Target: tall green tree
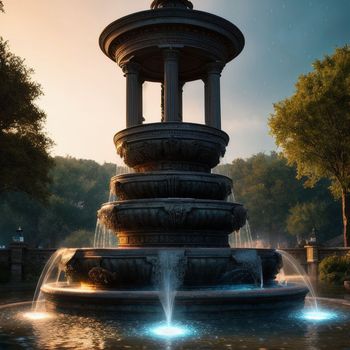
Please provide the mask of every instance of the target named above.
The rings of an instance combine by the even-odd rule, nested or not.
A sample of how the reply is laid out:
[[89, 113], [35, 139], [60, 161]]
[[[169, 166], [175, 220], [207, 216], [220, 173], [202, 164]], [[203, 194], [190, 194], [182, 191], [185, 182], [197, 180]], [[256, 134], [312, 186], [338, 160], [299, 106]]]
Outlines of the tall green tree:
[[23, 59], [11, 53], [6, 42], [0, 36], [0, 170], [0, 196], [9, 191], [25, 192], [34, 198], [45, 199], [48, 195], [48, 185], [50, 181], [48, 173], [53, 163], [49, 155], [49, 150], [52, 143], [43, 130], [46, 119], [46, 115], [35, 103], [37, 99], [42, 93], [41, 86], [32, 80], [33, 70], [25, 66]]
[[316, 60], [313, 64], [314, 70], [308, 74], [300, 76], [296, 85], [296, 91], [291, 97], [274, 104], [274, 112], [271, 116], [269, 122], [271, 133], [275, 138], [277, 145], [281, 147], [289, 163], [296, 165], [299, 178], [307, 176], [306, 186], [312, 186], [323, 177], [331, 180], [331, 189], [335, 197], [341, 197], [342, 207], [344, 246], [348, 246], [349, 241], [348, 224], [350, 217], [350, 47], [337, 48], [333, 56], [327, 56], [322, 60]]

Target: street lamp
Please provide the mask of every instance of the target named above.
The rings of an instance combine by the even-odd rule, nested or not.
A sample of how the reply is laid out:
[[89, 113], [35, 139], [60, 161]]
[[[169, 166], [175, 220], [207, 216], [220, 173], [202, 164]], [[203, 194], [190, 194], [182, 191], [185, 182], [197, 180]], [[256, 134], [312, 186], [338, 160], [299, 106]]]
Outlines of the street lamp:
[[16, 233], [13, 237], [13, 242], [19, 243], [23, 243], [24, 242], [23, 231], [21, 227], [18, 227], [17, 231], [16, 229]]

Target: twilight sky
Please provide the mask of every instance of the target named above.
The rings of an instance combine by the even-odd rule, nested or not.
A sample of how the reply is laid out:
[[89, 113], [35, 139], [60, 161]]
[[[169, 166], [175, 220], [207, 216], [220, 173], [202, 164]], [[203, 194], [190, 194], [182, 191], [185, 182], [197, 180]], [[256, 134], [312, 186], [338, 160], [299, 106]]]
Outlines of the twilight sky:
[[[102, 54], [98, 46], [98, 38], [103, 28], [115, 19], [133, 12], [148, 9], [152, 0], [4, 0], [6, 14], [0, 14], [0, 35], [8, 41], [12, 52], [26, 59], [26, 64], [35, 70], [34, 79], [42, 85], [45, 94], [38, 103], [48, 114], [46, 129], [55, 144], [52, 155], [69, 155], [79, 158], [93, 159], [101, 163], [105, 161], [123, 163], [115, 154], [112, 138], [114, 134], [125, 127], [125, 80], [119, 67]], [[274, 142], [268, 131], [267, 120], [273, 109], [272, 104], [291, 95], [298, 76], [311, 70], [311, 63], [325, 54], [331, 54], [337, 46], [350, 45], [350, 0], [193, 0], [195, 9], [211, 12], [230, 20], [240, 28], [246, 39], [246, 46], [240, 56], [225, 67], [222, 76], [222, 128], [230, 135], [230, 144], [223, 162], [229, 162], [238, 157], [247, 157], [257, 152], [275, 150]], [[184, 91], [184, 121], [204, 123], [203, 83], [199, 82], [186, 84]], [[160, 86], [148, 83], [144, 89], [144, 115], [147, 122], [160, 121]]]

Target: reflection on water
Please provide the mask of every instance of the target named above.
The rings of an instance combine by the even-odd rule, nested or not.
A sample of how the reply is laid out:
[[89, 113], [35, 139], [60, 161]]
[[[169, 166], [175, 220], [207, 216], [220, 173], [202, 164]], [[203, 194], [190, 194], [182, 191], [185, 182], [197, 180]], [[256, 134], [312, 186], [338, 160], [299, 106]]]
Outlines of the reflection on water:
[[57, 314], [52, 318], [41, 320], [32, 320], [23, 318], [23, 313], [30, 311], [30, 305], [4, 308], [0, 308], [0, 349], [38, 349], [42, 350], [65, 349], [83, 350], [92, 349], [136, 349], [151, 350], [166, 349], [170, 350], [181, 349], [263, 349], [349, 349], [350, 315], [350, 305], [325, 301], [321, 301], [322, 310], [328, 310], [337, 314], [338, 318], [325, 322], [318, 322], [301, 319], [296, 315], [286, 315], [275, 318], [264, 317], [221, 320], [221, 315], [211, 315], [207, 321], [201, 321], [181, 322], [181, 326], [193, 330], [189, 335], [172, 339], [159, 338], [150, 332], [152, 325], [139, 321], [120, 321], [111, 319], [111, 315], [102, 317], [86, 317]]

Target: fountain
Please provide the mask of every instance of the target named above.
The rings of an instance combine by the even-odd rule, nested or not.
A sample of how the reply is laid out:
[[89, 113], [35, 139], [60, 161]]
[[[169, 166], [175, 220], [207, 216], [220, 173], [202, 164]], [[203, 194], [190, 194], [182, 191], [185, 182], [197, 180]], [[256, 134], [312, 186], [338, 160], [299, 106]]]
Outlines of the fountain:
[[[49, 260], [40, 278], [33, 303], [24, 302], [0, 305], [0, 348], [53, 349], [119, 349], [123, 348], [162, 349], [184, 348], [189, 349], [283, 348], [294, 349], [348, 348], [350, 323], [350, 303], [345, 300], [316, 298], [311, 285], [292, 257], [280, 251], [253, 248], [248, 226], [245, 241], [239, 231], [246, 224], [246, 212], [242, 205], [235, 202], [232, 192], [232, 183], [230, 178], [211, 172], [224, 154], [229, 138], [220, 128], [220, 74], [225, 65], [240, 53], [244, 45], [243, 35], [232, 23], [211, 14], [194, 10], [191, 2], [186, 0], [154, 0], [150, 10], [132, 14], [110, 24], [101, 34], [100, 43], [102, 51], [123, 69], [127, 83], [127, 128], [117, 133], [114, 139], [118, 154], [123, 158], [129, 170], [112, 178], [110, 200], [99, 210], [94, 247], [81, 249], [60, 249]], [[205, 89], [205, 125], [182, 122], [182, 85], [196, 79], [203, 79]], [[144, 81], [162, 82], [162, 122], [142, 124], [142, 85]], [[283, 268], [285, 261], [303, 278], [303, 283], [296, 283]], [[309, 290], [314, 303], [314, 308], [304, 307], [304, 299]], [[118, 247], [111, 248], [111, 233], [117, 237]], [[232, 239], [230, 249], [227, 238], [230, 234]]]
[[[126, 78], [126, 128], [115, 135], [114, 140], [117, 152], [133, 172], [117, 175], [111, 179], [111, 196], [119, 199], [103, 205], [98, 212], [99, 225], [117, 235], [119, 247], [104, 249], [99, 248], [77, 249], [61, 265], [67, 280], [42, 283], [41, 290], [47, 310], [109, 310], [123, 316], [147, 317], [161, 312], [160, 299], [170, 323], [175, 302], [175, 314], [185, 314], [189, 317], [207, 317], [208, 313], [233, 314], [263, 311], [301, 309], [308, 290], [305, 286], [289, 284], [285, 286], [278, 284], [275, 278], [282, 266], [281, 255], [275, 249], [229, 248], [228, 235], [244, 226], [246, 222], [246, 211], [242, 205], [229, 200], [232, 190], [230, 178], [210, 172], [224, 154], [230, 137], [221, 130], [220, 93], [220, 77], [224, 66], [241, 52], [244, 46], [244, 37], [237, 27], [223, 18], [193, 9], [192, 2], [184, 0], [155, 0], [149, 10], [135, 13], [117, 20], [105, 28], [100, 37], [100, 47], [105, 54], [122, 68]], [[184, 84], [199, 79], [204, 80], [205, 100], [205, 125], [182, 122], [182, 92]], [[161, 109], [162, 117], [160, 123], [144, 124], [142, 112], [142, 84], [146, 81], [162, 83]]]

